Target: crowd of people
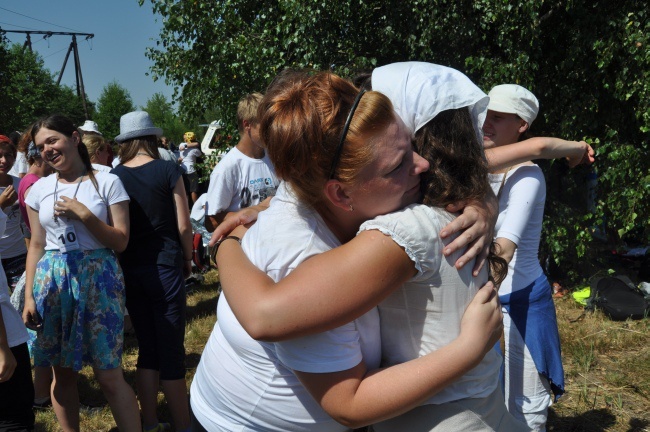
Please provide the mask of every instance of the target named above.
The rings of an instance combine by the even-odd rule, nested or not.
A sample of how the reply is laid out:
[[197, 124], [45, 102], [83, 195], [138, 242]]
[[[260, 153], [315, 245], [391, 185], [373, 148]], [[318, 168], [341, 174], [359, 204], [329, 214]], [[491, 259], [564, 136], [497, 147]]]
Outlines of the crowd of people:
[[[34, 430], [33, 408], [51, 404], [63, 431], [79, 431], [78, 373], [90, 364], [120, 431], [341, 431], [365, 427], [375, 431], [545, 431], [548, 407], [565, 391], [560, 345], [550, 288], [537, 259], [545, 197], [544, 177], [532, 159], [566, 158], [570, 166], [593, 162], [593, 150], [584, 142], [531, 137], [529, 130], [539, 111], [538, 98], [521, 86], [505, 83], [486, 94], [459, 71], [431, 63], [407, 62], [382, 66], [352, 82], [328, 72], [286, 70], [278, 75], [264, 92], [243, 96], [236, 111], [240, 140], [213, 169], [207, 192], [201, 197], [196, 165], [202, 154], [195, 134], [187, 131], [177, 153], [171, 152], [162, 131], [143, 110], [122, 115], [117, 155], [92, 120], [79, 127], [57, 113], [38, 120], [15, 138], [0, 136], [0, 349], [0, 430]], [[223, 290], [215, 324], [188, 392], [185, 377], [186, 280], [193, 268], [193, 228], [200, 220], [209, 232]], [[132, 323], [138, 345], [134, 390], [124, 379], [122, 361], [125, 321]], [[158, 388], [162, 388], [172, 423], [158, 419]]]

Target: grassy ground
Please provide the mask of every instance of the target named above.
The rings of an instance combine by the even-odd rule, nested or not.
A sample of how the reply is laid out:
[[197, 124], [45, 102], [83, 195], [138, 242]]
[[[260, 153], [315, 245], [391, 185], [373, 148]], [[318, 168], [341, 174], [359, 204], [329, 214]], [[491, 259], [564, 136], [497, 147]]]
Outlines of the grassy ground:
[[[650, 318], [640, 321], [618, 322], [609, 321], [599, 313], [582, 315], [582, 308], [568, 295], [556, 300], [566, 376], [567, 393], [551, 408], [548, 426], [548, 431], [578, 431], [589, 432], [612, 431], [631, 432], [650, 431]], [[215, 270], [206, 275], [205, 283], [188, 296], [188, 323], [186, 337], [187, 367], [187, 382], [189, 387], [205, 343], [216, 320], [215, 312], [218, 295], [216, 289], [218, 277]], [[92, 378], [92, 370], [86, 369], [81, 374], [79, 385], [82, 403], [101, 407], [89, 413], [81, 413], [81, 430], [103, 431], [116, 430], [111, 414], [100, 391]], [[133, 385], [137, 350], [134, 336], [127, 336], [125, 346], [124, 367], [127, 380]], [[50, 410], [37, 413], [37, 431], [57, 431], [58, 427], [54, 413]], [[161, 394], [159, 400], [159, 414], [161, 419], [169, 421], [169, 417]]]

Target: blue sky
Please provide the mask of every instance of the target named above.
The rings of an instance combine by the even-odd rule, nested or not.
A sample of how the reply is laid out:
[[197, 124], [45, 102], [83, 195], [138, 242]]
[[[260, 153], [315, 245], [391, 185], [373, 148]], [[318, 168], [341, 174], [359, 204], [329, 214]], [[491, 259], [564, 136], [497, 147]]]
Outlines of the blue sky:
[[[162, 24], [162, 17], [153, 15], [151, 4], [146, 0], [141, 8], [136, 0], [0, 0], [0, 27], [5, 30], [35, 30], [90, 33], [96, 35], [89, 41], [77, 37], [82, 74], [86, 93], [91, 101], [96, 102], [103, 88], [110, 82], [114, 80], [128, 90], [136, 107], [143, 106], [154, 93], [163, 93], [170, 101], [173, 89], [160, 80], [156, 82], [146, 74], [152, 64], [145, 56], [146, 47], [154, 47]], [[46, 67], [58, 76], [71, 40], [71, 36], [54, 36], [44, 41], [42, 35], [31, 35], [33, 49], [43, 57]], [[75, 88], [74, 63], [71, 55], [61, 82]], [[6, 33], [6, 37], [12, 42], [23, 44], [26, 38], [25, 34]]]

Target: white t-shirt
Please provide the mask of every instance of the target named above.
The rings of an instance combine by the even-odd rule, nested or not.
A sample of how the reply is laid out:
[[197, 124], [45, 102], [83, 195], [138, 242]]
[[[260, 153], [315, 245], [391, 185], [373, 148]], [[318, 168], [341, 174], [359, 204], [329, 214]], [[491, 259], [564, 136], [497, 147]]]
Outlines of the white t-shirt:
[[[28, 341], [29, 337], [22, 319], [16, 310], [11, 304], [10, 299], [9, 288], [7, 284], [6, 276], [2, 265], [0, 265], [0, 308], [2, 312], [2, 317], [6, 332], [8, 344], [10, 348], [19, 345]], [[4, 232], [7, 217], [4, 212], [0, 212], [0, 233]]]
[[25, 174], [29, 171], [29, 166], [24, 152], [17, 152], [16, 160], [15, 160], [14, 164], [8, 174], [16, 177], [20, 177], [20, 174]]
[[120, 157], [116, 155], [115, 155], [111, 164], [113, 168], [117, 167], [121, 162]]
[[[517, 246], [513, 257], [509, 264], [508, 274], [499, 289], [499, 294], [503, 295], [526, 287], [542, 275], [543, 271], [538, 259], [538, 252], [543, 220], [546, 191], [546, 187], [543, 173], [539, 167], [533, 164], [519, 166], [509, 171], [499, 199], [499, 214], [495, 228], [495, 238], [505, 238], [514, 242]], [[489, 174], [490, 183], [496, 195], [503, 180], [503, 174]]]
[[178, 163], [178, 159], [174, 153], [170, 150], [166, 149], [162, 147], [158, 147], [158, 148], [160, 159], [170, 161], [176, 163]]
[[[380, 357], [379, 325], [376, 308], [351, 323], [326, 333], [280, 343], [266, 343], [253, 340], [240, 325], [229, 306], [226, 298], [221, 298], [218, 304], [217, 312], [218, 320], [205, 348], [190, 390], [192, 410], [201, 424], [209, 431], [289, 431], [332, 432], [349, 430], [330, 417], [300, 383], [289, 367], [319, 373], [342, 371], [356, 366], [363, 358], [369, 369], [377, 368]], [[328, 250], [340, 244], [321, 218], [313, 209], [300, 206], [283, 182], [268, 210], [261, 213], [257, 222], [245, 235], [242, 246], [255, 265], [277, 281], [285, 276], [307, 258]]]
[[207, 194], [205, 193], [199, 196], [199, 197], [193, 205], [190, 214], [190, 218], [202, 224], [203, 224], [205, 217], [206, 206], [207, 198]]
[[[22, 227], [23, 222], [17, 201], [12, 205], [7, 207], [2, 211], [7, 215], [6, 226], [4, 232], [0, 238], [0, 258], [13, 258], [27, 253]], [[18, 177], [12, 176], [13, 186], [17, 194], [20, 181]], [[7, 187], [0, 187], [1, 194]]]
[[58, 237], [66, 226], [73, 226], [78, 240], [80, 250], [93, 250], [105, 248], [86, 227], [81, 221], [59, 217], [56, 222], [53, 217], [54, 212], [55, 192], [56, 187], [56, 199], [60, 200], [62, 196], [73, 198], [77, 187], [76, 199], [85, 205], [95, 215], [101, 220], [108, 223], [108, 217], [107, 206], [125, 201], [129, 201], [129, 197], [120, 179], [114, 174], [102, 172], [97, 172], [95, 176], [97, 183], [97, 189], [90, 179], [85, 180], [79, 184], [77, 182], [66, 184], [59, 182], [57, 187], [57, 174], [55, 173], [39, 180], [33, 185], [26, 199], [26, 204], [39, 213], [39, 220], [46, 232], [46, 243], [45, 250], [59, 250]]
[[181, 163], [185, 170], [187, 174], [191, 174], [195, 172], [195, 165], [197, 158], [201, 157], [202, 154], [201, 151], [195, 148], [191, 149], [186, 147], [186, 148], [180, 151], [180, 157], [182, 158]]
[[[416, 275], [379, 304], [382, 350], [382, 366], [390, 366], [418, 358], [447, 345], [459, 336], [461, 320], [466, 308], [480, 287], [487, 282], [487, 271], [485, 266], [477, 278], [472, 276], [473, 263], [469, 263], [459, 270], [454, 267], [455, 261], [463, 254], [462, 250], [448, 257], [442, 255], [442, 249], [456, 237], [441, 239], [438, 234], [454, 217], [450, 212], [420, 204], [414, 204], [396, 212], [378, 217], [361, 225], [360, 231], [376, 229], [389, 236], [402, 247], [413, 262], [417, 271]], [[501, 356], [493, 349], [483, 359], [479, 365], [429, 399], [424, 404], [440, 404], [466, 398], [481, 398], [490, 395], [497, 387]]]
[[113, 169], [111, 167], [104, 165], [93, 163], [91, 164], [94, 170], [105, 172], [109, 172]]
[[225, 211], [230, 212], [258, 204], [268, 197], [275, 195], [279, 183], [271, 162], [266, 154], [262, 159], [249, 158], [234, 146], [222, 159], [213, 170], [210, 176], [206, 214], [212, 216]]

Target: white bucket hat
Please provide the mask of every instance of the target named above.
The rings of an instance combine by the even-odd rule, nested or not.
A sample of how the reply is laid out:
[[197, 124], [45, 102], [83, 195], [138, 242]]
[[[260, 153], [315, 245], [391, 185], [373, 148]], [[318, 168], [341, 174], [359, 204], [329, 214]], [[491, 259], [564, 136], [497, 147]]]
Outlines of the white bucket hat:
[[101, 132], [99, 132], [97, 123], [94, 121], [90, 120], [86, 120], [84, 124], [78, 128], [81, 130], [87, 132], [92, 132], [102, 136]]
[[482, 128], [485, 118], [489, 99], [485, 93], [481, 90], [465, 75], [457, 70], [436, 64], [421, 62], [404, 62], [391, 64], [374, 69], [372, 75], [372, 89], [381, 92], [390, 99], [396, 111], [406, 125], [413, 134], [442, 111], [468, 107], [472, 116], [477, 137], [482, 142]]
[[147, 112], [143, 111], [135, 111], [123, 115], [120, 120], [120, 135], [115, 137], [115, 142], [122, 142], [139, 137], [154, 135], [157, 137], [161, 136], [163, 132], [161, 128], [155, 127], [151, 118]]
[[530, 126], [536, 118], [539, 110], [539, 104], [538, 100], [533, 93], [521, 86], [513, 84], [504, 84], [493, 87], [488, 94], [490, 98], [488, 109], [494, 111], [504, 113], [516, 114], [528, 123]]

